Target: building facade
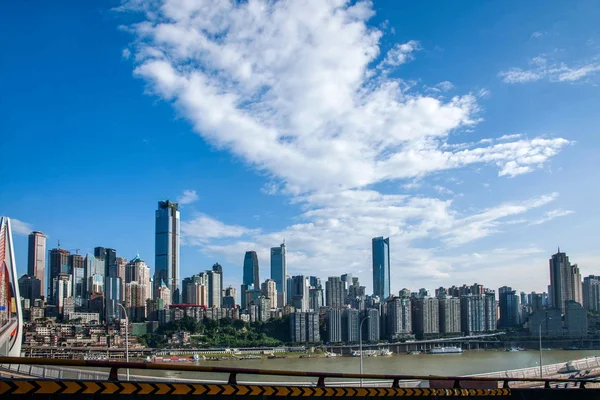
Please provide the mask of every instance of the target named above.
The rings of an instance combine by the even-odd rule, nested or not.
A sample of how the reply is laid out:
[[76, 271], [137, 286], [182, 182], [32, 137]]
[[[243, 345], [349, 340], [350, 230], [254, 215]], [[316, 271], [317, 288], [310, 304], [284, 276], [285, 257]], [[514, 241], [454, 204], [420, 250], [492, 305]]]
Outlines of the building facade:
[[373, 285], [373, 294], [380, 297], [383, 300], [387, 299], [391, 294], [390, 267], [390, 257], [389, 238], [384, 239], [383, 237], [377, 237], [372, 239], [372, 263]]
[[27, 274], [31, 277], [37, 278], [41, 283], [41, 289], [40, 296], [44, 298], [46, 291], [46, 237], [42, 232], [34, 231], [28, 235], [28, 263]]
[[276, 282], [277, 298], [277, 308], [283, 308], [286, 304], [287, 296], [286, 279], [287, 275], [286, 264], [286, 247], [285, 242], [278, 247], [271, 248], [270, 255], [271, 279]]
[[170, 290], [173, 302], [178, 304], [180, 293], [180, 215], [177, 203], [168, 200], [158, 202], [158, 208], [155, 214], [155, 269], [156, 273], [155, 280], [159, 285], [163, 281]]

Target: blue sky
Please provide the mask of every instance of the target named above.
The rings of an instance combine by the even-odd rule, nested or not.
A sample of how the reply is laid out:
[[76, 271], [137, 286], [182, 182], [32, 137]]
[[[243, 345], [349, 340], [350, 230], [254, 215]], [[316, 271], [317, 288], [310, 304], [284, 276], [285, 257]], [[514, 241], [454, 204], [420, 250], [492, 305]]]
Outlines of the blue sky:
[[600, 8], [595, 1], [567, 2], [558, 1], [368, 2], [321, 1], [239, 2], [168, 0], [147, 3], [137, 0], [123, 2], [4, 2], [0, 7], [0, 110], [0, 132], [4, 158], [0, 170], [0, 213], [12, 218], [19, 271], [26, 271], [26, 233], [33, 228], [47, 233], [49, 249], [60, 239], [61, 247], [86, 253], [96, 246], [115, 247], [119, 255], [131, 259], [137, 252], [153, 267], [153, 214], [159, 199], [182, 199], [182, 276], [189, 276], [219, 262], [225, 266], [225, 284], [240, 285], [244, 250], [258, 250], [262, 279], [269, 277], [267, 249], [287, 239], [289, 274], [339, 275], [351, 271], [370, 289], [370, 241], [373, 236], [391, 236], [393, 290], [477, 282], [495, 288], [506, 284], [523, 291], [544, 290], [548, 282], [547, 260], [559, 244], [586, 275], [597, 273], [600, 257], [596, 244], [598, 189], [600, 38], [597, 28]]

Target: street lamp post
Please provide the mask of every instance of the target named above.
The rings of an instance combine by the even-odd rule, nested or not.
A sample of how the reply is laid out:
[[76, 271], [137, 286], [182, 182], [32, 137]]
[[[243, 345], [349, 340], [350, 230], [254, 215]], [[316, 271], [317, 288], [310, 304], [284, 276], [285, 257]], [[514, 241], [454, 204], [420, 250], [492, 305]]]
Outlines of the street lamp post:
[[360, 359], [360, 372], [361, 376], [360, 381], [360, 387], [364, 386], [363, 385], [363, 381], [362, 377], [363, 371], [363, 359], [362, 338], [362, 326], [365, 321], [371, 318], [369, 317], [371, 316], [367, 316], [360, 322], [359, 327], [359, 339]]
[[[129, 362], [129, 353], [128, 349], [129, 345], [128, 338], [128, 317], [127, 312], [125, 308], [121, 303], [117, 303], [122, 309], [124, 313], [126, 321], [126, 329], [125, 333], [126, 343], [126, 361]], [[127, 368], [127, 373], [126, 371], [127, 377], [127, 381], [129, 381], [129, 368]]]
[[539, 357], [540, 359], [539, 364], [540, 374], [540, 378], [543, 378], [543, 372], [542, 353], [542, 341], [541, 328], [542, 324], [552, 318], [547, 318], [546, 321], [541, 321], [539, 325], [539, 349], [540, 353]]

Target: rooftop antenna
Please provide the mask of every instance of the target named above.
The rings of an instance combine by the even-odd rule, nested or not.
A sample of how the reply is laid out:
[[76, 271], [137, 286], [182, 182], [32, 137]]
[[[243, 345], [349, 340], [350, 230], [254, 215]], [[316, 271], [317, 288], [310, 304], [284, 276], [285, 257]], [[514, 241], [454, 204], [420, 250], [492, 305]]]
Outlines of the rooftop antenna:
[[60, 241], [58, 238], [58, 248], [60, 248]]

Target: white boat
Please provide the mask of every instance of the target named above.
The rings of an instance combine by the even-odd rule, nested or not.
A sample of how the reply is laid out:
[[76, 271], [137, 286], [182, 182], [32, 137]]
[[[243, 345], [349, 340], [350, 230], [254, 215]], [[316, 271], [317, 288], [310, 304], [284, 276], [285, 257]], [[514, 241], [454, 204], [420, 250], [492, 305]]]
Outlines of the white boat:
[[[377, 352], [374, 350], [363, 350], [362, 353], [363, 357], [372, 357], [377, 355]], [[360, 351], [354, 351], [352, 354], [353, 357], [360, 357], [361, 353]]]
[[394, 354], [388, 349], [383, 349], [379, 351], [379, 355], [382, 356], [391, 356]]
[[428, 354], [450, 354], [463, 353], [463, 349], [459, 347], [453, 346], [450, 346], [446, 347], [439, 347], [433, 348], [427, 351]]

